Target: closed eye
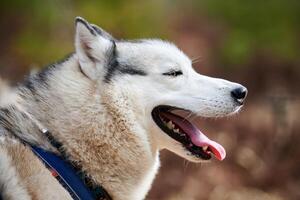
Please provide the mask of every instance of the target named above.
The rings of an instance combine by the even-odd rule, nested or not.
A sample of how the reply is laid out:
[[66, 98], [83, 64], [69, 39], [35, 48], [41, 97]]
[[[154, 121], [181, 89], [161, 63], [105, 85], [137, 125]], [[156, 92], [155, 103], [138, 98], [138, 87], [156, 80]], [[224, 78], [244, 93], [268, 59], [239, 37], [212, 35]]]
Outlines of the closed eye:
[[179, 76], [183, 74], [181, 70], [174, 70], [167, 72], [163, 73], [163, 75], [168, 76], [175, 77]]

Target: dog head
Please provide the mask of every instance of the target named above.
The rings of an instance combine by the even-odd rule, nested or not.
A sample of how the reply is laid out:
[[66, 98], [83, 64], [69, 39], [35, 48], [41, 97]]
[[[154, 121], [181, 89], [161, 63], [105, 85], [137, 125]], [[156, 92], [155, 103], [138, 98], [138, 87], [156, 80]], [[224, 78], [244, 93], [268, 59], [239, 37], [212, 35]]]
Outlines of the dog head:
[[183, 110], [202, 117], [220, 117], [232, 114], [239, 111], [247, 94], [247, 89], [239, 84], [227, 81], [222, 79], [212, 78], [199, 74], [193, 69], [191, 60], [173, 44], [165, 41], [157, 40], [142, 40], [130, 41], [116, 40], [109, 34], [95, 25], [90, 24], [82, 18], [76, 18], [76, 54], [83, 72], [88, 77], [93, 81], [109, 84], [115, 84], [127, 93], [132, 101], [141, 124], [147, 130], [147, 134], [156, 141], [160, 149], [165, 148], [191, 161], [197, 162], [210, 159], [212, 154], [221, 161], [225, 156], [225, 150], [221, 145], [205, 136], [200, 130], [185, 118], [181, 116], [177, 111]]

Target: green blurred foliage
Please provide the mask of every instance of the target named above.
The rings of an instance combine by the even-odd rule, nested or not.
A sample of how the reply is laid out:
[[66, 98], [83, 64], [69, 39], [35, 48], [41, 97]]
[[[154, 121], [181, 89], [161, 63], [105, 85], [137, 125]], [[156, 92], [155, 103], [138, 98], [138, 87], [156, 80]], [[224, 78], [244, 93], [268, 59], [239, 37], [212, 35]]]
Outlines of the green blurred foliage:
[[198, 26], [197, 21], [204, 17], [209, 22], [217, 22], [217, 26], [223, 27], [221, 44], [215, 50], [222, 62], [228, 63], [233, 66], [240, 66], [250, 61], [257, 54], [261, 53], [292, 62], [300, 61], [298, 56], [300, 28], [299, 24], [300, 14], [300, 0], [267, 0], [263, 1], [257, 0], [248, 1], [238, 0], [189, 0], [185, 1], [173, 0], [151, 0], [147, 1], [131, 0], [106, 0], [90, 1], [68, 0], [2, 0], [0, 4], [1, 16], [6, 20], [18, 21], [16, 30], [12, 32], [13, 42], [9, 47], [13, 53], [28, 61], [34, 61], [40, 64], [44, 64], [60, 57], [73, 50], [71, 37], [74, 33], [73, 26], [73, 20], [75, 16], [81, 16], [111, 32], [117, 37], [128, 38], [155, 37], [170, 38], [173, 31], [170, 24], [177, 23], [178, 15], [182, 18], [193, 16], [196, 22], [193, 26]]
[[256, 0], [249, 1], [235, 0], [224, 1], [216, 0], [203, 0], [204, 4], [208, 14], [213, 18], [217, 18], [218, 22], [223, 22], [229, 29], [228, 38], [224, 40], [222, 52], [224, 57], [230, 61], [239, 63], [250, 59], [250, 56], [257, 51], [264, 51], [269, 52], [274, 56], [289, 60], [295, 60], [299, 58], [298, 53], [300, 41], [299, 42], [300, 28], [300, 1], [296, 0], [264, 0], [266, 1]]
[[[207, 126], [220, 135], [220, 140], [227, 141], [228, 151], [228, 158], [225, 164], [199, 168], [182, 170], [181, 160], [170, 157], [162, 166], [162, 171], [155, 184], [151, 199], [179, 199], [177, 194], [202, 195], [200, 199], [215, 199], [216, 194], [223, 199], [231, 195], [238, 199], [255, 199], [252, 191], [259, 191], [264, 197], [256, 199], [266, 199], [265, 193], [283, 194], [288, 199], [299, 199], [299, 149], [297, 145], [299, 140], [299, 95], [300, 59], [298, 55], [300, 44], [300, 0], [124, 0], [0, 0], [0, 68], [1, 78], [19, 80], [33, 67], [39, 67], [59, 59], [73, 51], [74, 18], [79, 15], [111, 32], [116, 38], [151, 38], [156, 37], [173, 40], [185, 49], [200, 57], [200, 62], [194, 65], [196, 69], [213, 76], [220, 76], [246, 85], [249, 90], [247, 105], [241, 115], [229, 123], [226, 118], [219, 130], [214, 122]], [[248, 198], [237, 196], [238, 192], [243, 192], [243, 188], [248, 188]], [[200, 126], [206, 125], [201, 121]]]
[[[72, 39], [74, 32], [73, 26], [75, 16], [81, 16], [111, 32], [118, 37], [134, 38], [145, 37], [163, 37], [164, 29], [164, 23], [162, 19], [164, 16], [164, 3], [161, 1], [136, 1], [132, 0], [124, 1], [117, 0], [93, 1], [50, 0], [16, 0], [12, 1], [1, 1], [0, 11], [4, 11], [0, 14], [8, 20], [16, 21], [11, 18], [16, 18], [21, 24], [17, 32], [11, 34], [15, 34], [13, 44], [9, 47], [18, 55], [28, 60], [44, 64], [48, 62], [52, 59], [56, 59], [64, 55], [73, 50]], [[5, 32], [10, 30], [1, 30]]]

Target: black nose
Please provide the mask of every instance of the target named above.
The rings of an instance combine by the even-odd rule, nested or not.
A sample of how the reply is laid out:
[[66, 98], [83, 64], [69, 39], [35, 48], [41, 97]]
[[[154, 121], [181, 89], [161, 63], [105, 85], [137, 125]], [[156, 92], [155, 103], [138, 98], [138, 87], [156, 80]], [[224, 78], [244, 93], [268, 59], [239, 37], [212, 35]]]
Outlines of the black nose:
[[243, 104], [245, 98], [246, 98], [248, 90], [247, 92], [247, 89], [244, 87], [238, 87], [231, 91], [231, 95], [235, 100], [236, 101], [241, 104]]

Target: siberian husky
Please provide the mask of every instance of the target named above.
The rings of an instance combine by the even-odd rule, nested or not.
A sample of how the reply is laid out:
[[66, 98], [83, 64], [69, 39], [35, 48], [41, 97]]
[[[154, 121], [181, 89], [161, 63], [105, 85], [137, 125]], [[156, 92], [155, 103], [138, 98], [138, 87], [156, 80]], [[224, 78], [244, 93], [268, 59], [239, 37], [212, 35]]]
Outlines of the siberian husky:
[[35, 145], [47, 151], [58, 153], [45, 133], [49, 131], [54, 139], [62, 144], [62, 148], [69, 161], [78, 165], [96, 185], [101, 185], [114, 200], [139, 200], [144, 199], [159, 168], [159, 150], [166, 149], [192, 162], [202, 162], [214, 157], [222, 161], [225, 157], [225, 150], [221, 145], [210, 139], [179, 112], [184, 111], [201, 117], [222, 117], [238, 112], [242, 106], [248, 90], [239, 84], [198, 74], [192, 67], [192, 61], [172, 43], [158, 39], [118, 40], [102, 29], [77, 16], [76, 21], [75, 52], [62, 61], [51, 65], [40, 72], [30, 75], [9, 94], [2, 96], [0, 114], [0, 194], [3, 199], [72, 199], [71, 195], [53, 176], [29, 146]]

